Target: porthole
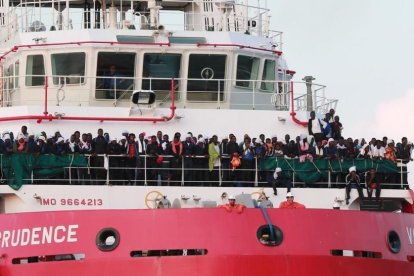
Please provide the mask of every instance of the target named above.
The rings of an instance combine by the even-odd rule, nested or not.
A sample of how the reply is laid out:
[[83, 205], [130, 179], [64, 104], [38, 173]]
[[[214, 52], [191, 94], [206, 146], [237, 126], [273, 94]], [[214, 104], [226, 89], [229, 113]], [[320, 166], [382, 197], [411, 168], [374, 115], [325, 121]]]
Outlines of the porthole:
[[387, 237], [387, 244], [390, 251], [395, 254], [399, 253], [401, 249], [401, 241], [399, 236], [397, 232], [392, 230], [393, 231], [389, 231]]
[[281, 244], [283, 240], [283, 233], [280, 228], [272, 224], [270, 228], [269, 225], [263, 225], [258, 228], [257, 233], [257, 237], [260, 243], [267, 246], [277, 246]]
[[99, 250], [104, 251], [111, 251], [115, 249], [119, 244], [120, 238], [119, 232], [116, 229], [112, 228], [103, 228], [97, 235], [96, 240], [96, 244]]

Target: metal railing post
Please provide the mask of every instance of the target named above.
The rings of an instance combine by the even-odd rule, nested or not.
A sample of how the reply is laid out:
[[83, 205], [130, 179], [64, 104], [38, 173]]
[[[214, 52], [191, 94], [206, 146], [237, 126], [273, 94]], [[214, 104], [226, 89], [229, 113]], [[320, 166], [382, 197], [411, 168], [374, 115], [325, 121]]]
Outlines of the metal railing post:
[[[106, 185], [109, 185], [109, 173], [110, 169], [109, 164], [109, 157], [108, 155], [104, 155], [105, 160], [107, 157], [108, 165], [106, 172]], [[104, 163], [105, 165], [105, 161], [104, 159]]]
[[69, 184], [72, 184], [72, 180], [71, 167], [69, 167]]
[[222, 184], [222, 176], [221, 174], [222, 170], [221, 165], [222, 167], [221, 158], [218, 158], [219, 164], [219, 173], [218, 171], [219, 175], [219, 185], [221, 188]]
[[253, 158], [255, 159], [255, 185], [253, 186], [258, 187], [258, 162], [257, 157]]
[[182, 172], [181, 179], [181, 186], [184, 186], [185, 179], [184, 178], [184, 156], [180, 157], [182, 158], [182, 164], [181, 168]]
[[220, 103], [220, 87], [221, 89], [220, 84], [220, 80], [216, 80], [218, 81], [218, 88], [217, 103], [217, 108], [219, 109], [221, 108]]
[[252, 108], [254, 111], [255, 107], [255, 81], [253, 81], [252, 97]]
[[146, 186], [148, 185], [147, 180], [147, 157], [145, 153], [144, 158], [144, 185]]
[[331, 188], [331, 172], [332, 171], [328, 170], [328, 188]]

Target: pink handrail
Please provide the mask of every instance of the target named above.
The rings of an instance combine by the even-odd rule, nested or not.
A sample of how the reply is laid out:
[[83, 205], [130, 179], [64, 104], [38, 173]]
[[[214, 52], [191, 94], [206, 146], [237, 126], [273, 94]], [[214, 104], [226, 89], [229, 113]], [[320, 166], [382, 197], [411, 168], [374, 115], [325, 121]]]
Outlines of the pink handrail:
[[169, 116], [157, 117], [136, 118], [126, 117], [103, 117], [81, 116], [59, 116], [48, 114], [48, 110], [47, 101], [48, 93], [47, 76], [45, 79], [46, 82], [45, 87], [45, 102], [43, 115], [26, 115], [18, 116], [0, 117], [0, 121], [7, 121], [30, 120], [36, 120], [38, 124], [45, 120], [51, 121], [56, 120], [61, 120], [84, 121], [98, 121], [102, 122], [107, 121], [113, 121], [136, 122], [154, 122], [152, 123], [161, 122], [167, 122], [174, 118], [176, 109], [175, 102], [175, 90], [174, 79], [171, 80], [171, 92], [170, 90], [171, 98], [171, 104], [170, 109], [171, 111]]
[[93, 44], [100, 44], [121, 45], [146, 45], [167, 46], [171, 46], [170, 42], [166, 43], [142, 42], [128, 42], [106, 41], [80, 41], [78, 42], [73, 42], [53, 43], [31, 44], [22, 45], [18, 45], [14, 46], [11, 50], [5, 52], [4, 54], [0, 56], [0, 61], [6, 58], [6, 56], [10, 54], [11, 53], [17, 52], [20, 48], [33, 48], [37, 47], [56, 46], [72, 45]]

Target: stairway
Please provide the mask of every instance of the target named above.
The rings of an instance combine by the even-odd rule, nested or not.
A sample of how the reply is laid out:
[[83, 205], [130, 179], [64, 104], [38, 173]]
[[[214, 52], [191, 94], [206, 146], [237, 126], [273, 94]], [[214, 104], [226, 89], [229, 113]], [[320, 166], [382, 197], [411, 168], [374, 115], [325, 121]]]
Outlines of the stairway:
[[392, 212], [400, 209], [400, 206], [395, 201], [391, 199], [381, 198], [378, 200], [374, 198], [370, 199], [368, 198], [364, 198], [360, 203], [360, 210], [365, 211], [373, 211]]

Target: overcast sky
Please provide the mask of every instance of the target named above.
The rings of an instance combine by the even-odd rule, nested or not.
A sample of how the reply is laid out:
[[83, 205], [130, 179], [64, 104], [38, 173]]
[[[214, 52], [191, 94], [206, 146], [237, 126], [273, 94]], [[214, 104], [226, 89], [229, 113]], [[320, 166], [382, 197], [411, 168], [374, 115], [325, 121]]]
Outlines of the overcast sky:
[[344, 136], [361, 137], [369, 138], [386, 136], [399, 140], [404, 135], [414, 141], [414, 58], [414, 0], [268, 0], [268, 8], [272, 10], [271, 29], [284, 31], [284, 51], [289, 67], [297, 72], [295, 79], [300, 81], [304, 75], [313, 75], [318, 83], [322, 83], [328, 86], [327, 92], [330, 97], [339, 99], [337, 111], [344, 126]]

